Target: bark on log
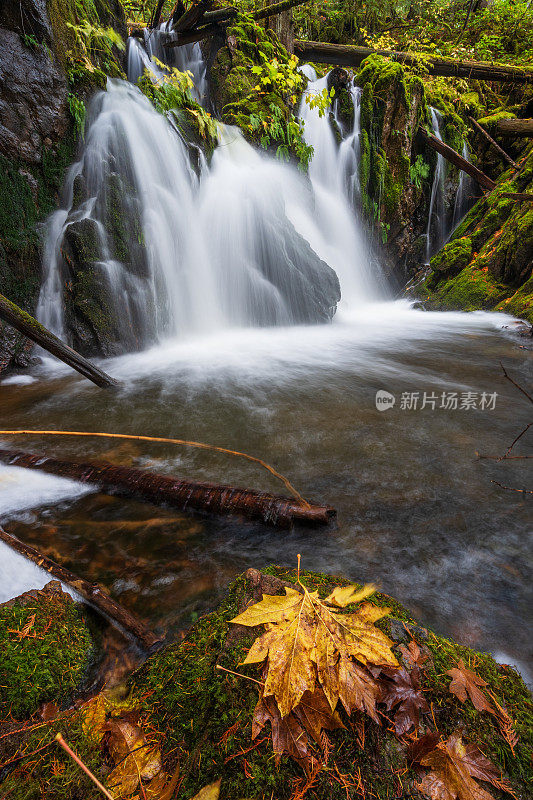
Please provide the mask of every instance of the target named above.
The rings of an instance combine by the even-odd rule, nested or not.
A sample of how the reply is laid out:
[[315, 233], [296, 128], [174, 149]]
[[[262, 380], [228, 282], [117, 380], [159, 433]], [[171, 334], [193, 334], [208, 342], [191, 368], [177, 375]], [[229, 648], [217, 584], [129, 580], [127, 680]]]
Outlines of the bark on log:
[[419, 133], [424, 142], [435, 150], [457, 167], [471, 176], [482, 187], [489, 190], [495, 189], [496, 184], [494, 181], [465, 159], [450, 147], [433, 135], [428, 133], [420, 126]]
[[282, 1], [265, 7], [252, 13], [253, 20], [261, 20], [281, 13], [297, 6], [304, 4], [310, 0], [282, 0]]
[[68, 346], [32, 317], [6, 298], [0, 294], [0, 318], [53, 355], [83, 375], [101, 388], [106, 388], [118, 385], [118, 381], [112, 378], [74, 350]]
[[497, 196], [504, 198], [516, 200], [518, 202], [533, 202], [533, 194], [525, 193], [515, 193], [503, 192]]
[[468, 118], [472, 125], [475, 131], [482, 135], [498, 153], [504, 160], [516, 169], [518, 169], [518, 165], [516, 163], [490, 135], [473, 117], [469, 116]]
[[163, 640], [164, 636], [158, 636], [148, 629], [141, 620], [116, 602], [97, 585], [89, 583], [42, 554], [34, 548], [20, 541], [0, 528], [0, 540], [47, 572], [52, 576], [70, 587], [76, 592], [90, 605], [117, 624], [120, 628], [137, 639], [146, 649], [150, 649]]
[[158, 3], [150, 20], [149, 27], [151, 29], [158, 27], [160, 23], [162, 11], [165, 1], [166, 0], [158, 0]]
[[36, 469], [82, 482], [98, 484], [104, 492], [115, 491], [144, 498], [152, 502], [168, 504], [184, 510], [191, 509], [216, 514], [235, 514], [262, 521], [275, 526], [288, 527], [295, 521], [318, 525], [327, 524], [336, 513], [332, 507], [314, 505], [304, 506], [296, 499], [276, 496], [263, 492], [204, 482], [200, 483], [182, 479], [104, 463], [80, 463], [45, 457], [16, 450], [0, 449], [0, 461], [25, 468]]
[[524, 137], [529, 138], [533, 137], [533, 119], [502, 119], [495, 123], [491, 128], [496, 135], [512, 137]]
[[[320, 42], [296, 40], [294, 44], [294, 52], [301, 60], [342, 66], [357, 67], [369, 56], [374, 54], [390, 57], [401, 63], [412, 66], [418, 63], [416, 54], [398, 51], [380, 50], [359, 46], [337, 45]], [[434, 57], [424, 61], [430, 75], [493, 81], [523, 83], [533, 82], [533, 70], [510, 66], [498, 65], [486, 62], [463, 61]]]
[[178, 39], [169, 41], [164, 43], [164, 48], [174, 48], [201, 41], [210, 36], [216, 35], [224, 30], [224, 27], [218, 23], [214, 23], [191, 31], [180, 33]]
[[173, 24], [172, 29], [175, 33], [186, 32], [195, 28], [201, 23], [205, 13], [208, 9], [209, 4], [209, 0], [200, 0], [192, 6]]

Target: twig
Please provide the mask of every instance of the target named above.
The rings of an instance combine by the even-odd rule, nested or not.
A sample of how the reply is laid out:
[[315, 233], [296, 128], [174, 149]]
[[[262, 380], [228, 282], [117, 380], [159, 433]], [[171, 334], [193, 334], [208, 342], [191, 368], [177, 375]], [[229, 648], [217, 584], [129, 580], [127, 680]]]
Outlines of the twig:
[[[499, 460], [503, 460], [509, 457], [508, 455], [511, 451], [514, 446], [518, 441], [529, 429], [533, 423], [528, 423], [524, 430], [516, 437], [506, 452]], [[510, 458], [528, 458], [531, 456], [514, 456]]]
[[522, 489], [513, 487], [506, 486], [494, 480], [491, 480], [491, 483], [493, 483], [504, 489], [527, 494], [533, 494], [533, 490]]
[[513, 379], [509, 376], [506, 370], [501, 361], [500, 360], [500, 365], [504, 374], [505, 378], [509, 381], [521, 392], [526, 396], [531, 403], [533, 403], [533, 397], [522, 387]]
[[223, 667], [217, 664], [216, 667], [219, 670], [227, 672], [234, 675], [248, 680], [256, 683], [259, 685], [264, 687], [265, 685], [264, 683], [252, 678], [249, 676], [234, 671]]
[[67, 753], [89, 777], [106, 797], [110, 800], [115, 800], [115, 799], [81, 760], [65, 741], [60, 733], [58, 733], [55, 738], [58, 743]]

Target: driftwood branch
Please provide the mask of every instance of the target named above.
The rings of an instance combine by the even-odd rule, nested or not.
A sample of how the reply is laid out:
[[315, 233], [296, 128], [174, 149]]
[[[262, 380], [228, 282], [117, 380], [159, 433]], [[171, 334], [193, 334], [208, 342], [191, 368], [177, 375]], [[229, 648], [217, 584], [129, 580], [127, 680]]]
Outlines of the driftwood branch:
[[518, 169], [518, 165], [508, 154], [490, 135], [473, 117], [469, 116], [468, 118], [474, 129], [477, 132], [486, 139], [497, 153], [508, 163], [516, 169]]
[[[416, 66], [420, 64], [420, 59], [417, 54], [399, 51], [381, 50], [358, 46], [340, 45], [312, 41], [296, 40], [294, 44], [294, 52], [302, 60], [341, 66], [358, 67], [368, 56], [376, 54], [392, 58], [396, 61], [411, 66]], [[481, 80], [521, 83], [528, 83], [533, 82], [533, 69], [529, 69], [483, 62], [465, 61], [435, 57], [428, 58], [424, 57], [424, 65], [431, 75], [451, 77], [458, 77]]]
[[146, 627], [143, 622], [116, 602], [97, 585], [89, 583], [42, 554], [34, 548], [24, 543], [0, 528], [0, 539], [8, 546], [68, 586], [76, 592], [90, 605], [112, 620], [122, 629], [142, 643], [145, 648], [150, 649], [164, 638], [155, 634]]
[[419, 134], [425, 143], [439, 153], [451, 163], [468, 174], [477, 181], [479, 185], [488, 190], [492, 190], [496, 187], [496, 183], [472, 164], [454, 150], [432, 134], [427, 133], [422, 127], [419, 127]]
[[21, 467], [39, 470], [86, 483], [99, 485], [103, 492], [118, 492], [143, 498], [152, 502], [168, 504], [184, 510], [192, 509], [215, 514], [234, 514], [261, 520], [266, 523], [280, 527], [289, 527], [295, 521], [318, 525], [325, 525], [336, 515], [332, 507], [303, 504], [294, 498], [281, 497], [257, 491], [204, 482], [197, 482], [104, 463], [82, 463], [50, 458], [15, 450], [0, 449], [0, 460]]
[[6, 322], [31, 340], [103, 389], [119, 384], [116, 380], [112, 378], [74, 350], [64, 343], [30, 315], [0, 294], [0, 318]]
[[522, 137], [529, 138], [533, 137], [533, 119], [501, 119], [493, 124], [491, 128], [496, 135], [511, 137]]

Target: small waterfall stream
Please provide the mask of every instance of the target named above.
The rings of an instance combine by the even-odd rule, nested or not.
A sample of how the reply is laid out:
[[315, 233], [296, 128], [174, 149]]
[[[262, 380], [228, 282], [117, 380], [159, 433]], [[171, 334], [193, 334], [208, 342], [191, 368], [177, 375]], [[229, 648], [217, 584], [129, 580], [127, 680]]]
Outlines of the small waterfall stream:
[[[446, 225], [444, 195], [444, 188], [446, 165], [444, 157], [438, 152], [434, 173], [430, 201], [426, 234], [426, 260], [428, 264], [433, 255], [440, 249], [446, 240]], [[436, 109], [431, 108], [432, 134], [442, 142], [442, 136], [440, 130], [441, 116]]]

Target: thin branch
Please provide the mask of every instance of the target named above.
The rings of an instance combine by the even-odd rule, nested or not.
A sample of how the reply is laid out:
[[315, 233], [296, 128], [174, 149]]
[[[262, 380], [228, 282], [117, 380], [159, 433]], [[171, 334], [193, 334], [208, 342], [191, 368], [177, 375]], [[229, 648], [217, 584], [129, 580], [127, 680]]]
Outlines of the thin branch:
[[67, 753], [89, 777], [103, 794], [110, 800], [115, 800], [108, 790], [103, 785], [69, 746], [65, 741], [60, 733], [58, 733], [55, 738], [58, 743]]
[[500, 365], [502, 369], [504, 375], [506, 379], [512, 383], [516, 388], [526, 396], [531, 403], [533, 403], [533, 397], [524, 389], [513, 379], [509, 376], [506, 370], [501, 361], [500, 360]]
[[[528, 423], [524, 429], [514, 440], [506, 452], [499, 460], [503, 460], [509, 457], [508, 453], [510, 453], [514, 446], [519, 440], [529, 429], [533, 423]], [[529, 458], [529, 456], [514, 456], [510, 458]]]
[[495, 484], [504, 489], [521, 493], [528, 494], [533, 494], [533, 490], [522, 489], [513, 487], [506, 486], [494, 480], [491, 480], [491, 483]]

